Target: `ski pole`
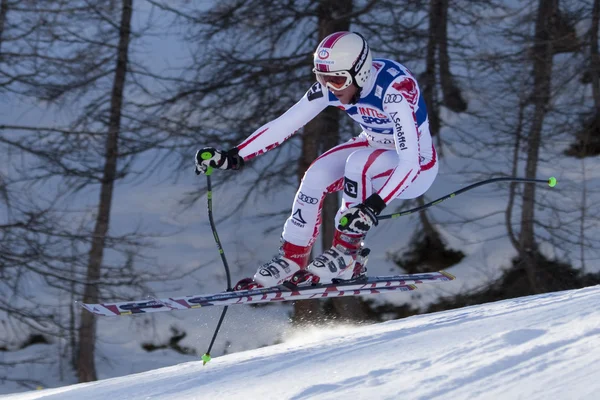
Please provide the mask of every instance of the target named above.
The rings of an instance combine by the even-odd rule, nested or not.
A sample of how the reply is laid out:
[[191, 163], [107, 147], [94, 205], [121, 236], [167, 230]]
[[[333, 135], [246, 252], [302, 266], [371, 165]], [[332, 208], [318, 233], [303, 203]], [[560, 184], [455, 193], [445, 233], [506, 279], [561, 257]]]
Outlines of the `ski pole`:
[[[551, 187], [555, 187], [557, 183], [555, 176], [545, 180], [543, 179], [508, 177], [500, 177], [498, 178], [492, 178], [475, 183], [439, 198], [421, 206], [405, 211], [382, 216], [378, 216], [378, 220], [391, 219], [412, 214], [438, 204], [446, 200], [454, 197], [460, 194], [480, 186], [492, 183], [504, 181], [528, 183], [546, 183]], [[339, 224], [345, 225], [341, 220]]]
[[[231, 279], [230, 272], [227, 260], [217, 232], [215, 223], [213, 218], [212, 205], [212, 187], [210, 175], [214, 172], [212, 167], [208, 167], [206, 172], [207, 180], [207, 200], [209, 221], [214, 238], [226, 272], [227, 284], [227, 291], [231, 291]], [[229, 306], [225, 306], [219, 320], [208, 349], [205, 354], [202, 355], [203, 365], [206, 365], [211, 359], [210, 353], [215, 341]], [[204, 159], [209, 159], [213, 156], [210, 152], [205, 152], [200, 155]]]

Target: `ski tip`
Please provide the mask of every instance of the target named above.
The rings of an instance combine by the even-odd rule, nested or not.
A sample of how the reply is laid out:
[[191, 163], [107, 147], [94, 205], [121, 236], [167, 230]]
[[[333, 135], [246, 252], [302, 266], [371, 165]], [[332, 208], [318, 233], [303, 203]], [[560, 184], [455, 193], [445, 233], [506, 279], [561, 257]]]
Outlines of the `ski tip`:
[[211, 359], [211, 357], [209, 353], [204, 353], [206, 354], [202, 355], [201, 359], [203, 360], [203, 365], [206, 365]]
[[450, 279], [448, 280], [455, 280], [456, 278], [455, 276], [443, 270], [439, 271], [440, 273], [448, 278]]
[[77, 300], [73, 303], [78, 307], [80, 307], [94, 314], [95, 314], [94, 310], [85, 303], [81, 301]]

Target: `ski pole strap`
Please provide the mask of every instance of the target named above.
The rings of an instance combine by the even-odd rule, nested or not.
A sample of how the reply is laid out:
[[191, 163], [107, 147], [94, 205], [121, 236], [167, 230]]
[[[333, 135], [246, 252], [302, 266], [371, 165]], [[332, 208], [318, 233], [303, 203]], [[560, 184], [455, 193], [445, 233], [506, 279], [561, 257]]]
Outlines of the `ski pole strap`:
[[549, 185], [549, 187], [555, 187], [557, 183], [556, 177], [551, 177], [547, 179], [521, 178], [515, 177], [500, 177], [498, 178], [493, 178], [481, 181], [468, 186], [446, 195], [421, 206], [406, 211], [380, 216], [379, 215], [378, 220], [391, 219], [412, 214], [438, 204], [446, 200], [454, 197], [460, 194], [480, 186], [487, 184], [504, 181], [527, 183], [545, 183]]

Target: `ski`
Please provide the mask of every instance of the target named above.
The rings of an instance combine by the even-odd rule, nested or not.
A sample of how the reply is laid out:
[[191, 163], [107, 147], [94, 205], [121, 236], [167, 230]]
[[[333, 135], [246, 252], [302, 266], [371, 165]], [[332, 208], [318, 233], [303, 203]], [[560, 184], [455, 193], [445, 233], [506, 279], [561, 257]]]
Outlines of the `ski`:
[[102, 316], [110, 316], [129, 315], [192, 309], [210, 306], [221, 306], [241, 304], [251, 304], [337, 297], [378, 294], [394, 291], [408, 291], [415, 290], [419, 284], [434, 283], [455, 280], [454, 276], [444, 271], [439, 272], [369, 277], [361, 280], [340, 281], [335, 283], [306, 286], [281, 285], [274, 287], [216, 293], [217, 294], [184, 296], [164, 298], [151, 298], [144, 300], [94, 304], [81, 303], [82, 307], [94, 314]]

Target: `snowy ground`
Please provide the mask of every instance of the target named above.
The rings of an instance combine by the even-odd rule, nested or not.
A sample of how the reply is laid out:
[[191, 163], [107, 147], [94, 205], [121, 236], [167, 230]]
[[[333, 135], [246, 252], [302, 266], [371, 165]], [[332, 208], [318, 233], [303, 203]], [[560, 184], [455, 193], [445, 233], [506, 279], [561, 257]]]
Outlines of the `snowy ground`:
[[251, 399], [402, 399], [597, 399], [600, 392], [600, 286], [521, 298], [403, 319], [375, 325], [295, 332], [281, 344], [214, 358], [206, 367], [200, 362], [190, 362], [143, 373], [89, 383], [0, 397], [7, 400], [52, 399], [68, 400], [169, 399], [187, 400], [208, 398]]

